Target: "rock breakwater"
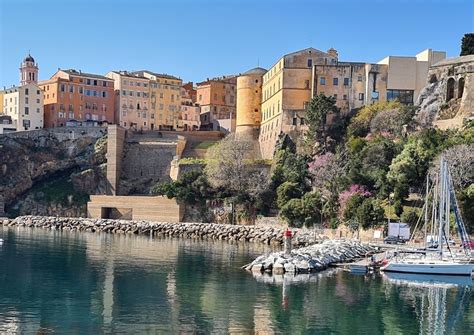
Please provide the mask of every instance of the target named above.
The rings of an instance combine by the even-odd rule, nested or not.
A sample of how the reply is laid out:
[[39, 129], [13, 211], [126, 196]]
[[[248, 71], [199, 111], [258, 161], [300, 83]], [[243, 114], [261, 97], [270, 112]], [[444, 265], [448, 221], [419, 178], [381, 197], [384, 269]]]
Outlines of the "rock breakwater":
[[244, 269], [255, 273], [263, 273], [265, 272], [275, 274], [291, 274], [310, 273], [323, 270], [336, 263], [350, 262], [375, 252], [374, 248], [354, 240], [326, 240], [321, 243], [308, 246], [292, 250], [290, 254], [286, 255], [283, 251], [267, 254], [257, 257], [254, 261], [247, 265], [243, 266]]
[[[6, 219], [0, 220], [1, 225], [13, 227], [16, 226], [40, 228], [56, 230], [73, 231], [125, 234], [139, 234], [159, 237], [160, 236], [184, 238], [191, 238], [209, 240], [220, 240], [253, 242], [279, 246], [283, 244], [283, 234], [285, 229], [281, 227], [257, 226], [246, 226], [208, 223], [183, 223], [161, 222], [138, 221], [103, 219], [77, 218], [34, 216], [21, 216], [14, 219]], [[312, 232], [303, 230], [298, 230], [293, 240], [293, 246], [306, 246], [315, 243]]]

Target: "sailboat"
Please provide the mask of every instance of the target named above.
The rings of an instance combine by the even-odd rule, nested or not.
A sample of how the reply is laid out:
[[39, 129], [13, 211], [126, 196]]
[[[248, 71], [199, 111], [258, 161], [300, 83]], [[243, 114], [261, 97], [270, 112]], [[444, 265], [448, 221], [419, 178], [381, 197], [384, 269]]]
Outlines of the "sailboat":
[[[454, 185], [449, 170], [447, 162], [441, 158], [439, 175], [433, 188], [433, 196], [431, 238], [431, 248], [427, 246], [428, 204], [428, 181], [427, 184], [427, 194], [425, 206], [425, 247], [424, 251], [417, 253], [410, 253], [398, 252], [392, 257], [383, 261], [381, 271], [437, 275], [457, 275], [474, 276], [474, 260], [472, 256], [468, 235], [458, 207], [454, 192]], [[449, 244], [449, 232], [451, 208], [454, 214], [457, 231], [461, 239], [462, 253], [454, 253]], [[445, 242], [447, 248], [442, 248]]]

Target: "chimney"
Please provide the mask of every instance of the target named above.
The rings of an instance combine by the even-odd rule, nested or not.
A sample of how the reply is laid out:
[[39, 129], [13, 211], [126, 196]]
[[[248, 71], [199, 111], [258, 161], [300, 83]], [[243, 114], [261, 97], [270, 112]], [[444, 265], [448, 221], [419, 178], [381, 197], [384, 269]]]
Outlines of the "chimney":
[[333, 57], [338, 58], [338, 53], [336, 49], [332, 48], [331, 47], [328, 51], [327, 49], [327, 54]]

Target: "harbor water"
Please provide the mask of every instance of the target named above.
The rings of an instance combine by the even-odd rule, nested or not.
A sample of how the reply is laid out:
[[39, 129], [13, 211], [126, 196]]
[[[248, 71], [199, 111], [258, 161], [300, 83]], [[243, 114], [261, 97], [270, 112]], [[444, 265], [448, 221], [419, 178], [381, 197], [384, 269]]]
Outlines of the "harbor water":
[[187, 240], [126, 235], [64, 232], [30, 228], [0, 228], [0, 239], [4, 240], [0, 247], [0, 333], [51, 334], [89, 334], [224, 333], [394, 334], [474, 334], [474, 283], [470, 277], [442, 277], [434, 278], [412, 275], [355, 275], [334, 269], [297, 278], [260, 276], [239, 269], [261, 254], [272, 251], [268, 246], [258, 244]]

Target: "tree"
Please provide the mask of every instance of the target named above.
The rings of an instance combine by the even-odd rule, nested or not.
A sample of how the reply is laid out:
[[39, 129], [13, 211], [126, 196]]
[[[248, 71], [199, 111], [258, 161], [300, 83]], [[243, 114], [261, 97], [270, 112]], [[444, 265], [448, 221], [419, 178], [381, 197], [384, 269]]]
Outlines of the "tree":
[[194, 170], [190, 171], [185, 171], [175, 182], [159, 183], [152, 187], [151, 194], [164, 195], [170, 198], [175, 198], [180, 201], [190, 204], [203, 203], [207, 199], [213, 198], [218, 190], [213, 189], [207, 179], [206, 175], [201, 170]]
[[468, 33], [464, 35], [462, 39], [461, 50], [460, 56], [462, 56], [474, 54], [474, 33]]
[[302, 185], [298, 183], [289, 181], [287, 181], [283, 183], [277, 188], [277, 204], [279, 208], [281, 208], [291, 199], [296, 198], [300, 198], [304, 195], [304, 190], [302, 189]]
[[253, 219], [255, 209], [254, 204], [261, 194], [266, 190], [268, 183], [268, 170], [264, 167], [256, 164], [250, 159], [253, 151], [253, 142], [237, 140], [234, 135], [230, 135], [208, 150], [208, 162], [205, 169], [205, 172], [210, 183], [215, 188], [221, 188], [226, 190], [234, 203], [243, 205], [243, 211], [240, 216]]
[[395, 101], [383, 102], [379, 102], [366, 106], [359, 110], [357, 114], [352, 118], [348, 127], [348, 135], [355, 137], [364, 137], [368, 134], [370, 130], [371, 122], [376, 115], [380, 112], [386, 110], [397, 110], [402, 107], [401, 103], [396, 100]]
[[374, 116], [370, 122], [370, 130], [373, 135], [377, 133], [392, 137], [400, 137], [402, 134], [403, 126], [411, 123], [414, 115], [415, 115], [415, 108], [408, 106], [400, 106], [397, 108], [389, 109], [385, 109], [380, 111]]
[[280, 215], [291, 227], [303, 227], [301, 226], [311, 227], [321, 222], [321, 212], [322, 208], [321, 195], [317, 192], [310, 192], [305, 194], [304, 194], [302, 198], [295, 198], [288, 201], [283, 205], [280, 211]]
[[354, 221], [358, 223], [362, 228], [366, 229], [384, 223], [384, 210], [381, 205], [379, 201], [373, 198], [369, 197], [365, 197], [359, 194], [356, 194], [349, 199], [346, 205], [346, 208], [344, 212], [344, 219], [348, 221]]
[[307, 143], [316, 148], [317, 151], [322, 151], [323, 153], [327, 151], [327, 116], [330, 114], [339, 114], [339, 109], [336, 105], [336, 99], [331, 96], [329, 97], [323, 94], [319, 94], [311, 99], [306, 112], [306, 119], [308, 126], [308, 130], [305, 135]]
[[[441, 154], [447, 162], [449, 167], [450, 172], [455, 188], [461, 190], [474, 182], [474, 144], [466, 145], [468, 144], [459, 144], [446, 149]], [[439, 170], [439, 165], [440, 159], [436, 158], [430, 174], [435, 175]]]

